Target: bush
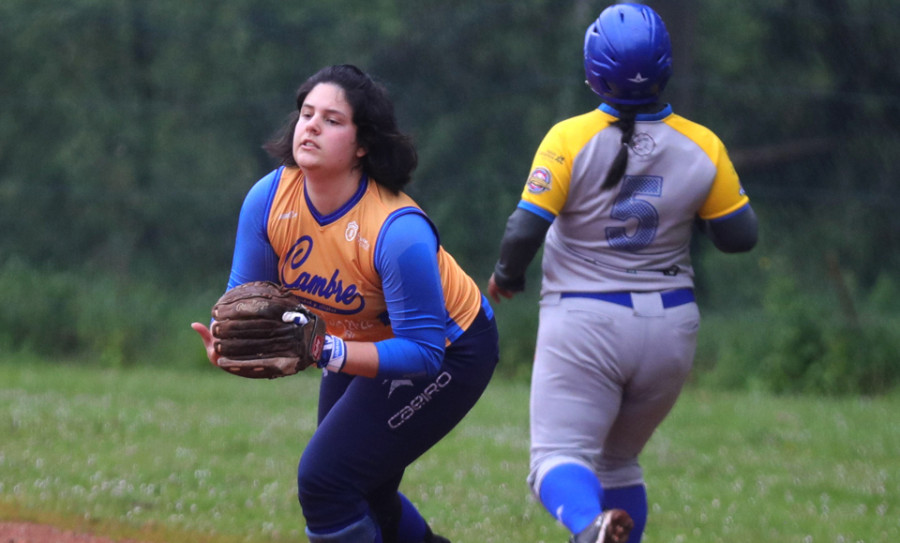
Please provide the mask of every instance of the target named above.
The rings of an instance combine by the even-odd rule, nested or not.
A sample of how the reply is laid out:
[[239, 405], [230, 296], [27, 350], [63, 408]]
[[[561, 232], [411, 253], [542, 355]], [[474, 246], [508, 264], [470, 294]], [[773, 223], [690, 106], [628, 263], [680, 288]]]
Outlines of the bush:
[[[900, 337], [895, 332], [900, 326], [896, 280], [886, 275], [877, 280], [866, 296], [859, 296], [849, 286], [843, 294], [844, 302], [836, 289], [808, 282], [802, 285], [776, 261], [766, 277], [762, 304], [758, 307], [704, 311], [693, 378], [698, 385], [735, 389], [759, 389], [783, 394], [798, 393], [840, 395], [885, 393], [900, 384]], [[0, 288], [5, 294], [0, 320], [0, 350], [7, 353], [115, 367], [134, 365], [179, 365], [202, 368], [206, 365], [205, 354], [189, 323], [209, 319], [209, 308], [220, 293], [216, 287], [164, 289], [151, 280], [126, 279], [80, 270], [37, 270], [14, 258], [0, 264]], [[500, 330], [501, 356], [498, 377], [525, 381], [530, 377], [536, 336], [538, 308], [537, 281], [527, 293], [494, 305]], [[846, 299], [862, 300], [858, 307], [848, 306]]]
[[770, 275], [762, 310], [730, 320], [719, 315], [704, 319], [697, 364], [698, 380], [705, 385], [733, 388], [757, 388], [781, 394], [798, 393], [837, 395], [860, 394], [867, 395], [887, 392], [900, 383], [900, 339], [895, 332], [898, 322], [897, 316], [884, 312], [886, 293], [894, 292], [896, 288], [888, 277], [882, 278], [858, 312], [856, 307], [841, 305], [839, 292], [807, 283], [802, 289], [788, 273]]
[[3, 311], [0, 315], [0, 348], [8, 352], [27, 352], [53, 359], [76, 359], [113, 367], [142, 363], [173, 363], [183, 360], [185, 351], [205, 360], [199, 341], [189, 325], [192, 320], [209, 319], [209, 306], [218, 294], [206, 293], [188, 294], [164, 290], [151, 282], [135, 279], [123, 280], [82, 271], [36, 270], [15, 258], [0, 264], [0, 288], [4, 293]]

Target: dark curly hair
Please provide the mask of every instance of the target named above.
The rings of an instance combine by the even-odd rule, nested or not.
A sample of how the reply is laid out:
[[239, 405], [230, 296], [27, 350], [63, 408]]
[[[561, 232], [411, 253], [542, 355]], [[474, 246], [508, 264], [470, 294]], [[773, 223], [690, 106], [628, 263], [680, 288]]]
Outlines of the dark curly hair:
[[411, 181], [412, 172], [417, 166], [417, 152], [410, 137], [400, 132], [395, 117], [393, 104], [384, 86], [376, 82], [356, 66], [345, 64], [325, 67], [305, 81], [298, 89], [296, 99], [297, 109], [290, 114], [286, 123], [263, 147], [269, 154], [283, 165], [293, 167], [297, 166], [293, 156], [293, 133], [299, 117], [299, 110], [309, 92], [319, 83], [332, 83], [342, 88], [353, 112], [353, 121], [357, 129], [357, 143], [367, 151], [360, 161], [365, 174], [381, 185], [396, 193]]

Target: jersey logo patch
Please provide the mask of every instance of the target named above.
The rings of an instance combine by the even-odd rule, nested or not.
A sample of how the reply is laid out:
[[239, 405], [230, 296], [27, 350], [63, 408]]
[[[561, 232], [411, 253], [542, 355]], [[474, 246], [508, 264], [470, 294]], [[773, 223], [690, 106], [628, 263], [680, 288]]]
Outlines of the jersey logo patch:
[[351, 221], [347, 226], [345, 233], [345, 238], [348, 242], [353, 241], [356, 237], [358, 233], [359, 229], [359, 224], [355, 221]]
[[527, 181], [527, 189], [530, 193], [539, 194], [550, 190], [552, 180], [550, 171], [543, 167], [539, 167], [532, 171]]
[[652, 137], [649, 134], [641, 132], [634, 135], [631, 142], [631, 150], [637, 155], [643, 157], [650, 155], [655, 150], [656, 144]]

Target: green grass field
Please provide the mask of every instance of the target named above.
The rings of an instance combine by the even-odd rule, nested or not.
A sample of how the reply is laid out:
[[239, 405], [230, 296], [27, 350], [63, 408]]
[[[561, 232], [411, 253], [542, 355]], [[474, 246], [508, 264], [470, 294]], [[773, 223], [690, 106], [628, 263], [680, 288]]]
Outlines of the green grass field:
[[[260, 543], [305, 541], [302, 516], [295, 497], [295, 467], [306, 441], [314, 430], [317, 379], [314, 373], [273, 381], [249, 381], [209, 368], [180, 373], [171, 368], [114, 370], [7, 359], [0, 361], [0, 519], [47, 522], [115, 537], [172, 543]], [[645, 542], [726, 542], [867, 543], [900, 541], [900, 396], [865, 399], [788, 398], [689, 389], [653, 439], [642, 458], [648, 483], [651, 510]], [[408, 470], [402, 490], [415, 502], [436, 529], [456, 543], [511, 542], [564, 542], [568, 535], [531, 498], [525, 483], [528, 445], [527, 412], [528, 388], [520, 382], [496, 380], [465, 422]]]

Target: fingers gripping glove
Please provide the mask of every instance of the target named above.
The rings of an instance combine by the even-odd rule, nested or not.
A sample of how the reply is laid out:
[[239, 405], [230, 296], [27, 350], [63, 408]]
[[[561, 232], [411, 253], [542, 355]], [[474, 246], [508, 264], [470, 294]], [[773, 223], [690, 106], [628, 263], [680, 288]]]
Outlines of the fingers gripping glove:
[[246, 378], [266, 378], [270, 379], [292, 375], [312, 365], [318, 365], [325, 345], [325, 322], [306, 308], [293, 293], [271, 282], [251, 282], [236, 287], [224, 293], [212, 309], [213, 324], [212, 329], [215, 350], [219, 355], [216, 365], [229, 372]]

